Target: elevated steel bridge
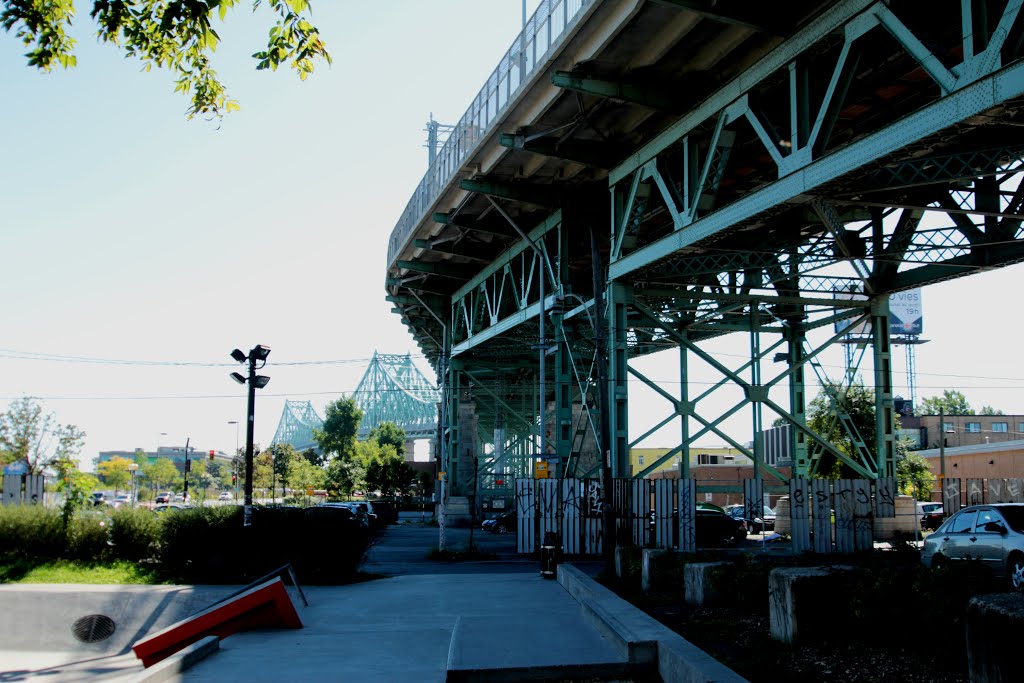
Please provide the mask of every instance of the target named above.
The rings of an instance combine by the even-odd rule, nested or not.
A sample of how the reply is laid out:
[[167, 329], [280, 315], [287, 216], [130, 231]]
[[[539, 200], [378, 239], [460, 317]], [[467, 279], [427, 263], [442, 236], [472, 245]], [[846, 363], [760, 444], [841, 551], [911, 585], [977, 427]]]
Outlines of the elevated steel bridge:
[[[357, 405], [364, 411], [357, 439], [366, 439], [371, 431], [382, 422], [392, 422], [403, 428], [409, 440], [436, 437], [439, 393], [415, 365], [410, 354], [379, 354], [376, 350], [353, 395]], [[318, 447], [314, 437], [314, 430], [322, 428], [323, 420], [310, 401], [286, 401], [272, 444], [287, 443], [299, 450]]]
[[[682, 476], [687, 476], [689, 445], [711, 434], [753, 457], [758, 475], [781, 481], [808, 476], [834, 457], [865, 478], [891, 477], [895, 471], [888, 294], [1023, 261], [1021, 164], [1024, 147], [1024, 21], [1020, 0], [858, 0], [752, 3], [741, 0], [545, 0], [512, 45], [437, 155], [392, 232], [387, 259], [386, 294], [443, 381], [442, 452], [455, 494], [475, 486], [473, 474], [526, 472], [540, 453], [563, 475], [594, 476], [606, 450], [615, 476], [629, 476], [628, 448], [646, 437], [628, 429], [629, 380], [645, 383], [665, 399], [664, 425], [677, 424]], [[849, 323], [867, 332], [859, 349], [876, 400], [877, 436], [870, 443], [853, 433], [846, 453], [807, 427], [805, 388], [822, 352], [843, 339], [836, 326]], [[757, 435], [776, 416], [792, 425], [789, 472], [768, 465]], [[667, 349], [677, 350], [680, 383], [670, 390], [640, 373], [629, 359]], [[749, 338], [749, 356], [740, 364], [707, 352], [708, 341], [736, 332]], [[687, 366], [694, 361], [716, 368], [722, 380], [710, 388], [690, 385]], [[720, 426], [736, 414], [748, 416], [753, 448]]]

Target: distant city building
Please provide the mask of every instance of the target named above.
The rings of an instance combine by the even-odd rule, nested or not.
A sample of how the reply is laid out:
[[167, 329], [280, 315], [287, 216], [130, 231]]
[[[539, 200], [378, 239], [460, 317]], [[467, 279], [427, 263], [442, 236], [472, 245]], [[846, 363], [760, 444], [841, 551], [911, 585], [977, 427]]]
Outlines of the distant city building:
[[[97, 463], [106, 461], [116, 458], [122, 458], [133, 460], [138, 453], [144, 455], [151, 464], [159, 458], [170, 459], [180, 472], [184, 472], [185, 464], [185, 446], [160, 446], [156, 451], [130, 450], [123, 450], [103, 451], [99, 453]], [[188, 454], [189, 460], [203, 459], [209, 461], [210, 448], [205, 450], [190, 445]], [[214, 450], [214, 461], [227, 464], [231, 463], [233, 458], [232, 454]]]
[[[706, 466], [752, 466], [753, 461], [737, 449], [725, 447], [690, 446], [690, 467]], [[670, 452], [670, 448], [632, 448], [630, 452], [631, 471], [634, 476], [646, 469]], [[681, 461], [681, 455], [677, 454], [659, 465], [648, 473], [648, 477], [656, 472], [671, 471], [679, 472]]]
[[1024, 415], [945, 415], [941, 427], [938, 415], [901, 416], [901, 435], [907, 435], [915, 444], [915, 448], [926, 449], [939, 448], [940, 438], [944, 439], [944, 447], [949, 448], [1010, 442], [1024, 439]]

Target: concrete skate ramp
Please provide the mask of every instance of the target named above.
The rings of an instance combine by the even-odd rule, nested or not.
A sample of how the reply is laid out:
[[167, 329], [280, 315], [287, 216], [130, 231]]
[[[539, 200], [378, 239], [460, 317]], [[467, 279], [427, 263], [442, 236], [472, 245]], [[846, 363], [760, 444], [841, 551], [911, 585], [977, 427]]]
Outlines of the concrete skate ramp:
[[[237, 586], [184, 586], [32, 585], [0, 585], [0, 681], [6, 671], [34, 669], [87, 659], [131, 654], [131, 644], [145, 635], [159, 630], [203, 609], [237, 590]], [[76, 638], [72, 630], [76, 620], [91, 615], [104, 615], [113, 621], [113, 633], [99, 642], [85, 643]], [[102, 635], [103, 629], [94, 629], [95, 635]]]

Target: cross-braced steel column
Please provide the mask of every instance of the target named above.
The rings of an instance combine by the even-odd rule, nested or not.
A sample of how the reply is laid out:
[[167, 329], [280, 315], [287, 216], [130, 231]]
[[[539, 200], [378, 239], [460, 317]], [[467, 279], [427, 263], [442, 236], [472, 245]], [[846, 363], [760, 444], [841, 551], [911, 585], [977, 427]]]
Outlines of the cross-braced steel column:
[[[804, 347], [806, 336], [798, 321], [784, 328], [783, 335], [788, 344], [788, 363], [793, 370], [789, 382], [789, 403], [790, 417], [801, 426], [806, 427], [806, 407], [804, 365]], [[810, 464], [808, 452], [807, 436], [801, 429], [791, 427], [789, 431], [789, 448], [792, 464], [792, 476], [796, 478], [808, 478]]]
[[876, 457], [877, 476], [881, 478], [895, 477], [895, 447], [891, 366], [891, 355], [888, 296], [878, 296], [873, 299], [871, 312], [875, 379], [875, 411], [877, 436]]
[[611, 396], [610, 435], [612, 476], [616, 478], [629, 476], [628, 389], [628, 331], [627, 308], [632, 299], [631, 288], [618, 282], [612, 282], [608, 291], [608, 309], [610, 334], [609, 373], [609, 388]]

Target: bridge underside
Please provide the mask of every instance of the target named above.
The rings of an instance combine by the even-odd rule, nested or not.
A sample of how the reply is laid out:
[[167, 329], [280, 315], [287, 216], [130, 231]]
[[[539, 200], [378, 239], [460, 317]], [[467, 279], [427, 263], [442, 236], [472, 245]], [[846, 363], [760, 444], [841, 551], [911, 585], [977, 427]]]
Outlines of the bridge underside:
[[[437, 194], [389, 256], [388, 296], [443, 379], [444, 466], [457, 493], [532, 472], [532, 457], [543, 453], [562, 476], [597, 476], [606, 451], [614, 476], [630, 476], [628, 450], [649, 435], [629, 432], [629, 386], [642, 382], [665, 399], [664, 425], [679, 426], [675, 450], [634, 476], [643, 476], [667, 459], [679, 457], [681, 476], [687, 476], [690, 444], [713, 435], [753, 457], [759, 477], [805, 477], [838, 461], [859, 477], [892, 477], [895, 465], [888, 307], [889, 294], [1024, 261], [1024, 187], [1018, 185], [1024, 151], [1024, 22], [1019, 1], [788, 2], [785, 25], [744, 2], [651, 2], [584, 2], [573, 28], [512, 97], [452, 174], [432, 180]], [[864, 358], [863, 377], [876, 397], [874, 434], [860, 435], [840, 406], [856, 371], [825, 378], [819, 358], [857, 330], [851, 357]], [[806, 427], [808, 372], [830, 387], [836, 421], [847, 435], [840, 444]], [[759, 431], [778, 417], [790, 425], [791, 471], [779, 471], [765, 462]], [[645, 377], [629, 360], [666, 349], [678, 353], [678, 381]], [[706, 350], [729, 333], [744, 335], [749, 353], [739, 362]], [[694, 362], [715, 369], [721, 381], [708, 386], [687, 381]], [[741, 414], [750, 427], [742, 438], [721, 425]]]

